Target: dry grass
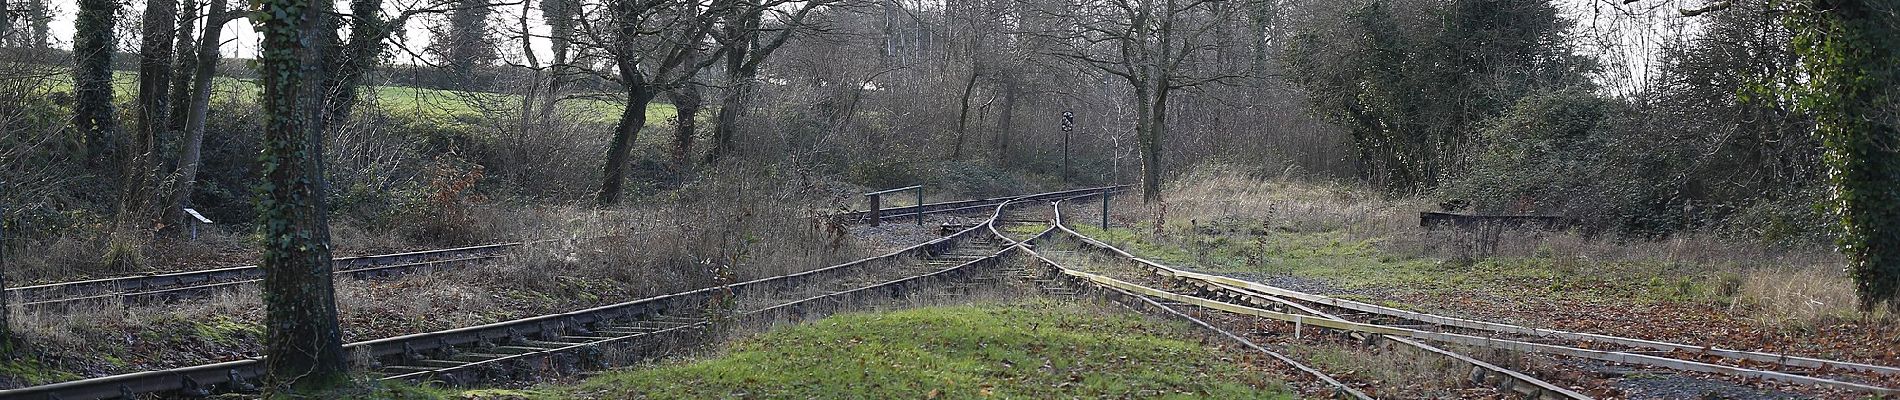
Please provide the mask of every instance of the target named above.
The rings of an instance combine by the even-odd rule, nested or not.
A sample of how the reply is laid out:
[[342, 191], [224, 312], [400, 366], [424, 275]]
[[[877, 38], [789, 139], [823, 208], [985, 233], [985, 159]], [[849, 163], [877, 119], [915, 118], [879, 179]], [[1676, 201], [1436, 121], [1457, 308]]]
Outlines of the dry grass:
[[[746, 280], [827, 266], [866, 255], [869, 247], [845, 240], [834, 247], [830, 232], [810, 217], [834, 207], [833, 188], [778, 172], [738, 169], [712, 172], [689, 187], [657, 197], [633, 200], [629, 206], [607, 209], [568, 205], [529, 207], [485, 205], [470, 208], [471, 231], [491, 240], [557, 239], [524, 248], [495, 261], [385, 280], [337, 280], [337, 299], [346, 342], [452, 328], [596, 306], [723, 283], [716, 271], [728, 271], [732, 280]], [[254, 285], [194, 303], [126, 309], [114, 303], [72, 312], [14, 314], [13, 322], [33, 353], [50, 355], [56, 369], [102, 374], [203, 363], [226, 355], [256, 351], [257, 339], [247, 332], [260, 331], [263, 311]], [[359, 250], [401, 244], [384, 238], [394, 229], [367, 229], [339, 223], [336, 238]], [[228, 343], [206, 344], [201, 331], [240, 330]]]
[[1739, 315], [1767, 323], [1805, 325], [1840, 319], [1893, 320], [1890, 315], [1856, 313], [1852, 284], [1841, 271], [1844, 258], [1829, 249], [1766, 245], [1698, 230], [1658, 240], [1635, 240], [1573, 232], [1504, 231], [1489, 245], [1469, 233], [1424, 231], [1418, 227], [1418, 212], [1436, 210], [1436, 204], [1424, 198], [1395, 198], [1358, 188], [1337, 184], [1300, 182], [1280, 177], [1252, 177], [1231, 167], [1203, 166], [1170, 183], [1163, 203], [1149, 206], [1121, 206], [1116, 217], [1123, 226], [1139, 226], [1143, 234], [1183, 232], [1223, 220], [1259, 226], [1258, 231], [1297, 234], [1307, 232], [1343, 232], [1348, 239], [1368, 241], [1391, 258], [1441, 260], [1455, 265], [1486, 260], [1517, 263], [1533, 263], [1565, 275], [1580, 277], [1626, 277], [1631, 280], [1669, 279], [1701, 286], [1699, 300], [1714, 301]]

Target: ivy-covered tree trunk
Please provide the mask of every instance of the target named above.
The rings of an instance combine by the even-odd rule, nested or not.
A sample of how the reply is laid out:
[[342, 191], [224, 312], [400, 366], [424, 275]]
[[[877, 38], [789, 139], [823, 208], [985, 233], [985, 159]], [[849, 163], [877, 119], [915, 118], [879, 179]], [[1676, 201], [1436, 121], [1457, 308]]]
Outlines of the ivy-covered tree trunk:
[[[382, 0], [351, 0], [350, 39], [339, 49], [323, 56], [323, 65], [327, 73], [321, 90], [325, 97], [324, 110], [320, 123], [322, 127], [339, 125], [348, 119], [361, 95], [357, 89], [362, 85], [363, 78], [380, 62], [393, 24], [382, 15]], [[320, 33], [324, 39], [333, 43], [338, 40], [334, 29], [328, 29]], [[325, 26], [336, 26], [335, 21], [327, 21]]]
[[254, 18], [264, 37], [259, 75], [262, 81], [265, 131], [260, 161], [264, 182], [259, 185], [258, 212], [265, 245], [261, 265], [265, 272], [263, 298], [266, 309], [266, 368], [273, 389], [300, 391], [328, 387], [346, 380], [346, 361], [341, 345], [332, 281], [322, 150], [324, 59], [321, 51], [327, 48], [325, 28], [335, 26], [322, 21], [330, 11], [329, 1], [293, 0], [259, 0]]
[[112, 0], [80, 0], [75, 25], [73, 54], [75, 65], [73, 82], [74, 96], [73, 119], [74, 127], [85, 140], [88, 167], [98, 168], [110, 164], [118, 134], [113, 103], [112, 71], [112, 58], [115, 51], [113, 31], [119, 2]]
[[1883, 305], [1890, 310], [1900, 311], [1900, 4], [1885, 0], [1809, 0], [1800, 4], [1790, 18], [1798, 33], [1793, 46], [1800, 52], [1809, 80], [1802, 103], [1815, 113], [1818, 130], [1826, 149], [1825, 160], [1833, 195], [1830, 201], [1844, 229], [1839, 248], [1846, 252], [1862, 310], [1870, 311]]
[[579, 12], [578, 0], [543, 0], [541, 4], [543, 18], [550, 30], [549, 38], [552, 61], [549, 67], [549, 79], [540, 112], [543, 121], [549, 121], [562, 94], [563, 86], [570, 78], [569, 48], [573, 38], [576, 22], [575, 14]]

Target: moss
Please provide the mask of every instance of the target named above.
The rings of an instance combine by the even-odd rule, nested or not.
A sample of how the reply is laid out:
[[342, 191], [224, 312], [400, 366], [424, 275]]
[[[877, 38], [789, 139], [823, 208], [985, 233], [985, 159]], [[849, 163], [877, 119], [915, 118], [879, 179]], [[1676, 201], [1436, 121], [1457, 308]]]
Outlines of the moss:
[[24, 385], [38, 385], [80, 379], [79, 375], [72, 372], [60, 370], [46, 365], [35, 359], [27, 357], [0, 358], [0, 378], [0, 383], [11, 380]]
[[231, 346], [237, 346], [252, 342], [255, 338], [261, 338], [264, 334], [261, 326], [254, 323], [239, 321], [225, 315], [219, 315], [203, 321], [193, 321], [190, 326], [196, 337], [208, 342]]

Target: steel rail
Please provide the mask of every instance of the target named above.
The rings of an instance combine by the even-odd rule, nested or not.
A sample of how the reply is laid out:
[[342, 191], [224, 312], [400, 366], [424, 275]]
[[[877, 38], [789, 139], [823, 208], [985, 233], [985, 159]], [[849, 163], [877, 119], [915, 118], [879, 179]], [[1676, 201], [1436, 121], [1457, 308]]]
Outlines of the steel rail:
[[[1774, 364], [1779, 366], [1823, 370], [1842, 370], [1877, 373], [1889, 375], [1900, 374], [1900, 369], [1885, 366], [1789, 355], [1727, 349], [1711, 346], [1700, 346], [1605, 335], [1526, 327], [1409, 311], [1327, 296], [1300, 292], [1223, 276], [1199, 273], [1172, 268], [1150, 260], [1128, 256], [1164, 275], [1257, 292], [1261, 296], [1284, 297], [1349, 310], [1415, 321], [1428, 324], [1490, 332], [1520, 335], [1542, 339], [1552, 339], [1599, 343], [1672, 352], [1679, 352]], [[1107, 245], [1099, 241], [1084, 237], [1096, 245]], [[1115, 249], [1118, 253], [1128, 257], [1126, 252]]]
[[[549, 314], [469, 327], [400, 336], [354, 343], [345, 346], [347, 352], [382, 359], [494, 341], [517, 342], [530, 337], [553, 338], [569, 331], [585, 331], [589, 325], [618, 320], [641, 320], [668, 315], [667, 310], [701, 310], [718, 292], [739, 293], [754, 291], [787, 290], [814, 281], [837, 277], [880, 260], [947, 254], [961, 242], [975, 239], [985, 224], [970, 227], [953, 234], [885, 254], [807, 271], [757, 279], [726, 286], [702, 288], [569, 312]], [[239, 390], [264, 373], [261, 357], [189, 367], [109, 376], [0, 391], [0, 400], [22, 399], [35, 400], [81, 400], [123, 398], [146, 394], [182, 392], [192, 394]], [[1020, 196], [1011, 200], [1032, 201], [1060, 198], [1104, 189], [1088, 188]], [[893, 290], [902, 290], [904, 284], [897, 284]], [[1000, 206], [993, 216], [1002, 213]]]
[[1433, 341], [1515, 351], [1561, 355], [1613, 362], [1650, 365], [1688, 371], [1725, 374], [1803, 384], [1825, 386], [1883, 395], [1900, 394], [1900, 390], [1863, 384], [1770, 371], [1764, 371], [1633, 353], [1584, 349], [1564, 346], [1461, 334], [1429, 331], [1314, 317], [1301, 314], [1284, 313], [1164, 291], [1081, 271], [1064, 271], [1071, 274], [1097, 283], [1168, 300], [1236, 313], [1337, 330], [1407, 337]]
[[[117, 304], [121, 306], [136, 306], [157, 304], [188, 297], [202, 297], [221, 290], [235, 289], [258, 283], [262, 279], [244, 279], [239, 280], [143, 291], [115, 293], [37, 301], [10, 305], [24, 310], [43, 312], [59, 309], [68, 309], [74, 305], [89, 304]], [[346, 274], [358, 279], [387, 276], [425, 270], [434, 270], [454, 265], [461, 265], [498, 258], [495, 254], [360, 268], [334, 272], [338, 275]]]
[[[1424, 343], [1401, 337], [1388, 337], [1393, 341], [1418, 350], [1452, 359], [1477, 368], [1477, 372], [1471, 379], [1482, 384], [1488, 376], [1496, 376], [1498, 388], [1506, 389], [1537, 398], [1587, 400], [1593, 399], [1586, 395], [1523, 373]], [[1087, 239], [1087, 237], [1067, 227], [1061, 211], [1061, 202], [1056, 202], [1057, 218], [1051, 229], [1060, 231], [1075, 238]], [[1343, 319], [1320, 311], [1295, 305], [1303, 311], [1322, 318]], [[1095, 246], [1099, 250], [1114, 248]]]
[[[36, 307], [71, 301], [101, 301], [119, 294], [151, 292], [174, 288], [189, 288], [193, 285], [241, 280], [254, 280], [262, 277], [262, 270], [256, 264], [200, 270], [124, 276], [6, 288], [3, 293], [21, 300], [9, 307]], [[338, 263], [337, 273], [346, 273], [393, 264], [407, 263], [420, 259], [431, 257], [500, 251], [525, 245], [554, 241], [554, 238], [534, 241], [500, 243], [377, 255], [335, 258], [332, 263]], [[918, 213], [928, 214], [949, 213], [988, 208], [1020, 196], [945, 202], [885, 209], [884, 219], [914, 216]], [[854, 211], [832, 215], [847, 221], [867, 219], [868, 211]]]
[[[126, 276], [36, 285], [5, 289], [5, 295], [14, 296], [28, 303], [56, 300], [79, 293], [79, 297], [124, 292], [138, 292], [225, 281], [263, 278], [263, 270], [255, 264], [202, 270]], [[359, 269], [411, 262], [436, 257], [498, 252], [516, 247], [545, 241], [512, 242], [367, 256], [335, 258], [332, 265], [338, 265], [337, 272], [344, 273]]]
[[[549, 346], [516, 354], [498, 355], [471, 362], [438, 362], [436, 368], [428, 368], [387, 376], [384, 380], [418, 381], [435, 378], [445, 378], [451, 381], [460, 381], [469, 376], [480, 374], [482, 370], [500, 368], [508, 364], [547, 359], [562, 354], [592, 350], [605, 346], [623, 346], [636, 339], [647, 339], [651, 336], [688, 336], [693, 329], [705, 329], [710, 323], [701, 319], [654, 331], [634, 330], [608, 336], [579, 336], [578, 341], [551, 340], [546, 342]], [[910, 287], [925, 285], [925, 281], [946, 276], [961, 276], [960, 271], [979, 265], [994, 267], [996, 260], [1012, 248], [1006, 247], [979, 258], [917, 275], [910, 275], [870, 285], [839, 291], [828, 291], [823, 294], [774, 304], [768, 307], [744, 312], [738, 318], [752, 321], [767, 320], [783, 314], [792, 314], [801, 318], [807, 316], [803, 305], [822, 301], [843, 299], [856, 300], [884, 293], [892, 297], [902, 296]], [[992, 228], [1004, 209], [1011, 205], [1012, 200], [997, 204], [991, 216], [980, 224], [969, 227], [944, 239], [974, 235], [987, 228]], [[904, 252], [900, 251], [865, 260], [900, 258]], [[761, 281], [753, 281], [724, 288], [732, 291]], [[609, 329], [594, 328], [586, 331], [603, 332]]]
[[[1199, 282], [1211, 289], [1219, 290], [1223, 287], [1254, 290], [1258, 296], [1285, 293], [1284, 296], [1345, 309], [1403, 318], [1435, 325], [1450, 326], [1501, 333], [1522, 334], [1542, 339], [1550, 338], [1622, 344], [1628, 346], [1726, 356], [1800, 367], [1790, 363], [1808, 363], [1818, 369], [1833, 368], [1874, 372], [1893, 368], [1872, 365], [1693, 346], [1611, 336], [1526, 328], [1509, 325], [1461, 319], [1406, 311], [1319, 295], [1308, 294], [1243, 280], [1182, 270], [1135, 256], [1121, 249], [1082, 234], [1059, 223], [1058, 228], [1090, 245], [1144, 265], [1159, 275]], [[1518, 351], [1562, 355], [1606, 361], [1639, 364], [1682, 370], [1713, 373], [1839, 388], [1886, 395], [1900, 394], [1899, 389], [1772, 371], [1766, 371], [1635, 353], [1595, 350], [1533, 342], [1366, 324], [1340, 320], [1339, 322], [1399, 330], [1413, 338]], [[1239, 291], [1245, 297], [1247, 291]]]
[[1717, 356], [1801, 368], [1850, 370], [1900, 376], [1900, 368], [1886, 366], [1773, 353], [1739, 350], [1597, 334], [1528, 327], [1409, 311], [1323, 295], [1306, 293], [1224, 276], [1200, 273], [1178, 269], [1136, 256], [1099, 240], [1075, 233], [1086, 242], [1096, 246], [1103, 246], [1121, 256], [1139, 262], [1170, 276], [1257, 291], [1267, 295], [1285, 297], [1345, 309], [1405, 319], [1424, 323], [1470, 329], [1548, 338], [1602, 343], [1664, 351], [1676, 351]]
[[[1333, 388], [1335, 397], [1371, 400], [1370, 396], [1318, 369], [1306, 365], [1283, 354], [1269, 349], [1254, 342], [1156, 301], [1152, 298], [1113, 288], [1107, 288], [1108, 292], [1102, 292], [1112, 301], [1137, 312], [1144, 311], [1185, 322], [1214, 334], [1235, 342], [1247, 348], [1263, 354], [1304, 373]], [[1069, 269], [1035, 251], [1032, 247], [1033, 242], [1047, 238], [1056, 231], [1057, 225], [1053, 224], [1034, 237], [1023, 241], [1015, 241], [1010, 248], [1024, 252], [1040, 263], [1050, 267], [1059, 275], [1064, 271]], [[1058, 200], [1056, 210], [1057, 219], [1061, 218]], [[1089, 197], [1085, 195], [1074, 198]]]
[[[1477, 368], [1478, 373], [1473, 374], [1472, 380], [1483, 383], [1489, 374], [1497, 377], [1499, 387], [1537, 398], [1588, 400], [1592, 397], [1553, 383], [1507, 368], [1425, 343], [1401, 337], [1388, 337], [1390, 340], [1418, 350], [1452, 359]], [[1112, 246], [1107, 246], [1067, 227], [1061, 212], [1061, 202], [1056, 202], [1057, 219], [1051, 229], [1059, 230], [1065, 234], [1080, 239], [1089, 239], [1089, 245], [1098, 250], [1116, 249]], [[1338, 316], [1288, 301], [1287, 306], [1317, 317], [1341, 320], [1347, 320]], [[1126, 254], [1119, 252], [1111, 252], [1111, 254]]]
[[[991, 208], [1015, 197], [992, 198], [965, 200], [886, 208], [880, 209], [880, 220], [888, 220], [909, 217], [915, 217], [917, 213], [929, 214], [950, 213]], [[842, 222], [857, 223], [869, 221], [870, 210], [859, 210], [833, 214], [829, 216]]]

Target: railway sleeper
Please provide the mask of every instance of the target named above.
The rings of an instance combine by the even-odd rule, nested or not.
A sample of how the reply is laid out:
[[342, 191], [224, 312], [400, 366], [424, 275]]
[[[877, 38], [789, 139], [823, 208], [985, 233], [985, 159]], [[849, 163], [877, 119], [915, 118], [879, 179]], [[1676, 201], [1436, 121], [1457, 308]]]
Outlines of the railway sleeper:
[[385, 374], [390, 375], [398, 375], [419, 372], [430, 372], [438, 370], [439, 368], [417, 366], [401, 365], [388, 365], [381, 367]]
[[611, 335], [617, 337], [623, 337], [641, 335], [659, 331], [661, 328], [637, 326], [627, 326], [624, 327], [598, 328], [593, 331], [597, 334]]
[[532, 346], [510, 345], [506, 345], [504, 346], [497, 346], [489, 350], [494, 352], [515, 355], [532, 353], [550, 350], [550, 348], [545, 348]]
[[508, 357], [515, 354], [497, 353], [481, 353], [465, 352], [449, 357], [449, 360], [470, 363], [493, 360]]
[[437, 368], [437, 369], [458, 367], [469, 364], [472, 362], [453, 360], [428, 359], [426, 360], [420, 360], [414, 363], [418, 366]]

